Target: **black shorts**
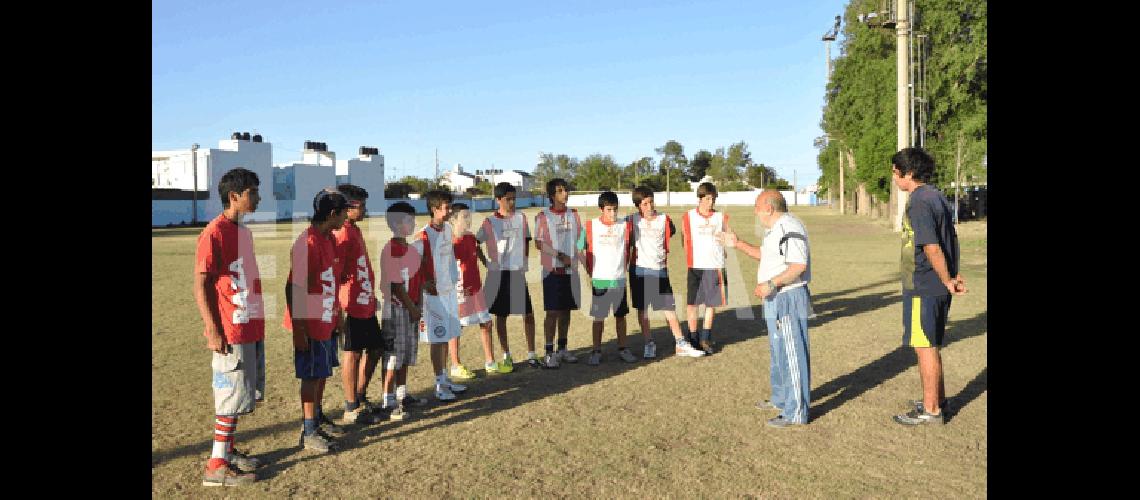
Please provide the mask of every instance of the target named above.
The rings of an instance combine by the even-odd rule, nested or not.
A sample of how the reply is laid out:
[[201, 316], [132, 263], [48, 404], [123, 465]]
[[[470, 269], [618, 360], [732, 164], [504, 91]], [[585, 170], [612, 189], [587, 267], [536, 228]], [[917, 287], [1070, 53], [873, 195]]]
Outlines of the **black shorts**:
[[579, 278], [577, 274], [551, 274], [544, 276], [542, 283], [543, 290], [544, 310], [549, 311], [578, 310], [581, 296]]
[[343, 351], [360, 352], [364, 350], [380, 348], [383, 343], [380, 326], [377, 317], [374, 313], [371, 317], [364, 319], [356, 318], [348, 315], [346, 319], [346, 331], [343, 337]]
[[494, 316], [523, 315], [533, 315], [532, 303], [525, 277], [525, 272], [521, 270], [515, 271], [506, 271], [488, 272], [484, 286], [485, 297], [493, 298], [488, 312]]
[[695, 269], [689, 268], [687, 276], [687, 305], [703, 305], [711, 307], [721, 307], [726, 305], [726, 295], [727, 287], [726, 274], [723, 269]]
[[675, 310], [675, 301], [670, 281], [668, 276], [638, 276], [631, 271], [631, 279], [630, 284], [633, 307], [639, 310], [643, 310], [650, 306], [655, 310]]
[[593, 297], [590, 309], [590, 316], [595, 320], [599, 320], [603, 319], [613, 312], [613, 316], [618, 318], [626, 316], [629, 311], [626, 299], [625, 286], [616, 288], [600, 289], [592, 287], [592, 293]]
[[903, 345], [913, 347], [942, 347], [944, 343], [944, 333], [952, 297], [948, 294], [939, 296], [920, 296], [903, 292], [903, 324], [904, 328]]

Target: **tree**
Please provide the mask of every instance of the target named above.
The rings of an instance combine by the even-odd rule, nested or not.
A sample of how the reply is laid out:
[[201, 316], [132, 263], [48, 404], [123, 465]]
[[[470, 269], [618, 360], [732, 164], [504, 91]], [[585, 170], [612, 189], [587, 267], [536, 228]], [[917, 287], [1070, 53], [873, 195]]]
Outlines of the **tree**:
[[712, 157], [713, 155], [709, 151], [702, 149], [695, 154], [690, 164], [688, 171], [689, 180], [693, 182], [700, 181], [706, 174], [711, 164]]
[[745, 168], [744, 177], [746, 182], [751, 186], [759, 188], [763, 188], [766, 184], [774, 182], [779, 178], [774, 169], [763, 164], [752, 164]]
[[631, 189], [642, 183], [642, 180], [654, 174], [656, 169], [651, 157], [645, 156], [631, 163], [625, 167], [624, 172], [625, 178], [629, 180], [629, 186]]
[[410, 187], [410, 193], [416, 193], [423, 194], [432, 188], [431, 180], [412, 176], [405, 176], [397, 181], [397, 183], [401, 183]]
[[592, 154], [579, 163], [575, 177], [576, 189], [589, 191], [616, 190], [621, 189], [622, 181], [622, 170], [610, 155]]

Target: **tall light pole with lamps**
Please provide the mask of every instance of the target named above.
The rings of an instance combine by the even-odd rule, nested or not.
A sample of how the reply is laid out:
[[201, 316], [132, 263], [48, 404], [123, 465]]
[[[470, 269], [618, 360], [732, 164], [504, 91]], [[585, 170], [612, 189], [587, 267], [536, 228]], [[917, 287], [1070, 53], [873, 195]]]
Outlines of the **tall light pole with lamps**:
[[[836, 15], [833, 28], [823, 35], [822, 39], [825, 43], [826, 51], [826, 58], [827, 74], [826, 72], [827, 83], [830, 83], [832, 72], [830, 52], [830, 43], [836, 39], [842, 20], [841, 16]], [[838, 168], [839, 174], [840, 206], [840, 214], [845, 214], [844, 176], [842, 158], [842, 151], [840, 151]], [[825, 132], [825, 141], [829, 142], [830, 138]]]

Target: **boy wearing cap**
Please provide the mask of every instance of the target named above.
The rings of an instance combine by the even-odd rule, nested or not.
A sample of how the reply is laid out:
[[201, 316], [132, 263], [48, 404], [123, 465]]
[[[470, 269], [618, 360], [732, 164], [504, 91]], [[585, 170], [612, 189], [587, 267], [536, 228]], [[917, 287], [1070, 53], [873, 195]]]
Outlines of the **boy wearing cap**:
[[264, 387], [264, 310], [260, 278], [254, 252], [252, 232], [241, 223], [244, 215], [255, 211], [259, 202], [259, 180], [257, 174], [244, 168], [235, 168], [225, 173], [219, 181], [218, 190], [224, 211], [210, 222], [199, 236], [196, 253], [194, 295], [200, 315], [205, 325], [204, 335], [212, 355], [213, 387], [215, 406], [214, 442], [203, 479], [203, 486], [231, 486], [253, 483], [257, 478], [252, 471], [261, 465], [258, 460], [236, 450], [233, 445], [238, 415], [252, 413]]
[[419, 305], [421, 277], [418, 273], [421, 263], [421, 253], [405, 239], [413, 233], [415, 225], [415, 209], [409, 203], [400, 201], [389, 206], [386, 213], [386, 223], [394, 234], [381, 251], [382, 335], [384, 342], [384, 352], [382, 384], [384, 396], [382, 408], [390, 420], [404, 420], [406, 405], [419, 403], [420, 400], [407, 395], [406, 385], [408, 366], [416, 364], [418, 349], [416, 329], [421, 316]]
[[335, 451], [332, 435], [343, 435], [344, 431], [325, 416], [320, 408], [326, 379], [332, 375], [332, 368], [338, 366], [336, 341], [333, 337], [333, 331], [340, 322], [337, 297], [336, 252], [332, 230], [343, 225], [346, 217], [347, 199], [335, 191], [321, 190], [313, 200], [314, 213], [309, 227], [299, 234], [290, 252], [291, 266], [285, 289], [286, 307], [283, 326], [293, 334], [295, 374], [301, 381], [301, 398], [303, 417], [303, 430], [299, 443], [303, 448], [325, 453]]
[[345, 311], [339, 330], [343, 335], [342, 372], [342, 383], [345, 396], [345, 411], [342, 418], [342, 424], [374, 424], [378, 420], [366, 403], [365, 395], [368, 382], [374, 372], [380, 353], [381, 339], [380, 326], [376, 316], [377, 305], [373, 289], [374, 275], [362, 232], [356, 223], [366, 217], [367, 190], [351, 184], [341, 184], [336, 189], [347, 198], [348, 206], [344, 225], [332, 231], [340, 269], [338, 283], [338, 301]]

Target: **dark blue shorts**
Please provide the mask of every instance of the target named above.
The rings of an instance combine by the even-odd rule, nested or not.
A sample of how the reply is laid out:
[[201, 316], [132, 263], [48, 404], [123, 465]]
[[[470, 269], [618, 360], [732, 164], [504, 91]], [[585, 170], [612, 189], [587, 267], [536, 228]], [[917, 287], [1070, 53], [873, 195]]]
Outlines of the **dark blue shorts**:
[[556, 274], [550, 273], [542, 279], [544, 311], [578, 310], [581, 296], [579, 278], [578, 274]]
[[904, 328], [903, 341], [903, 346], [920, 347], [943, 347], [945, 328], [952, 297], [948, 294], [939, 296], [920, 296], [903, 292], [903, 324]]
[[338, 367], [336, 336], [327, 340], [321, 341], [309, 339], [309, 351], [295, 351], [295, 369], [296, 377], [305, 380], [316, 380], [331, 377], [333, 367]]

